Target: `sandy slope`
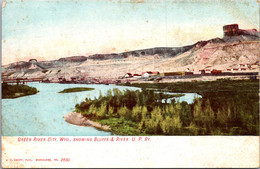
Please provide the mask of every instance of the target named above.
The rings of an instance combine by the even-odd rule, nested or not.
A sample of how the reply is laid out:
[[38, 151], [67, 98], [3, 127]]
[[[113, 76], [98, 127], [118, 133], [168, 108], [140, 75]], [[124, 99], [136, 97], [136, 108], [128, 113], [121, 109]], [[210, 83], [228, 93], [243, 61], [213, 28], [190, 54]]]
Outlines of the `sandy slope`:
[[111, 130], [109, 126], [105, 125], [101, 125], [101, 124], [90, 120], [84, 117], [79, 113], [73, 112], [69, 113], [64, 116], [65, 121], [71, 124], [77, 125], [80, 126], [85, 126], [94, 127], [102, 130], [109, 131]]

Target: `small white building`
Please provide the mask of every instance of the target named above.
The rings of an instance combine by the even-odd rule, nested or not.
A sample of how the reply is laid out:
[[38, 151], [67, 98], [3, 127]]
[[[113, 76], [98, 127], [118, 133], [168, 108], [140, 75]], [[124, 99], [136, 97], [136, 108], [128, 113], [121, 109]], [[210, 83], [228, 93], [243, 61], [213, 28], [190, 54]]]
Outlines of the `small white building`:
[[133, 77], [131, 73], [126, 73], [124, 76], [124, 78], [129, 78]]
[[143, 77], [147, 77], [146, 78], [153, 76], [153, 73], [150, 71], [146, 71], [148, 72], [144, 72], [142, 73]]

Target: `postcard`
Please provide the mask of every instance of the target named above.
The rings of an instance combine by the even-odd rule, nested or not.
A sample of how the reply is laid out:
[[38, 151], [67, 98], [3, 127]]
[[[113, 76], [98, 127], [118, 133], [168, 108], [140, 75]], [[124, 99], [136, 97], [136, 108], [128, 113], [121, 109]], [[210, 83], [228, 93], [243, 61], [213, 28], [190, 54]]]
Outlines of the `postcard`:
[[162, 167], [171, 168], [175, 167], [254, 168], [259, 167], [259, 46], [260, 39], [259, 26], [259, 0], [246, 0], [242, 1], [226, 0], [109, 0], [5, 0], [2, 3], [2, 43], [1, 88], [2, 92], [1, 123], [1, 163], [3, 168], [114, 168], [125, 167], [140, 168]]

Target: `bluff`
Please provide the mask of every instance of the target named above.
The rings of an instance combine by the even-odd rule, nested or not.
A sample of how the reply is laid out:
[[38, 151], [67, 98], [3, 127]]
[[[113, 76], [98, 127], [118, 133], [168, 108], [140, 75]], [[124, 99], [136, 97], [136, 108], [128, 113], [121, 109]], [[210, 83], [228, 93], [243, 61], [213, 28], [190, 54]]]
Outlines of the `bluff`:
[[[223, 26], [223, 38], [216, 38], [205, 41], [200, 41], [188, 46], [178, 47], [158, 47], [131, 51], [127, 52], [106, 54], [96, 54], [88, 56], [74, 56], [48, 61], [39, 61], [32, 59], [29, 61], [22, 61], [2, 66], [2, 75], [9, 78], [26, 77], [41, 77], [51, 79], [56, 79], [63, 77], [70, 79], [71, 77], [88, 78], [116, 78], [123, 75], [128, 72], [133, 73], [140, 73], [144, 71], [157, 71], [161, 72], [176, 71], [183, 71], [187, 68], [193, 69], [194, 71], [208, 67], [210, 67], [224, 70], [228, 68], [233, 68], [240, 64], [255, 64], [259, 62], [259, 50], [260, 34], [256, 29], [246, 30], [238, 29], [238, 25], [232, 24]], [[259, 67], [255, 70], [255, 71], [259, 71]]]

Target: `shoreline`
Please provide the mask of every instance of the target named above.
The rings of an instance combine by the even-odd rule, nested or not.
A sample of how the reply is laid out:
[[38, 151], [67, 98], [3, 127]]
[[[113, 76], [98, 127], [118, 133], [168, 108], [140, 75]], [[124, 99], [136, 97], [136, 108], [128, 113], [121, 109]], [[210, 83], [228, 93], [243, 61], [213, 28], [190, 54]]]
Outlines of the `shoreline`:
[[111, 131], [111, 130], [110, 126], [105, 125], [101, 125], [100, 123], [92, 121], [93, 120], [90, 120], [83, 116], [79, 113], [73, 112], [71, 112], [67, 114], [64, 117], [64, 118], [67, 123], [79, 126], [89, 127], [93, 127], [97, 129], [99, 129], [105, 131]]
[[10, 96], [2, 96], [2, 99], [14, 99], [27, 96], [34, 95], [38, 93], [40, 92], [38, 92], [33, 94], [19, 93], [14, 93], [14, 95]]

